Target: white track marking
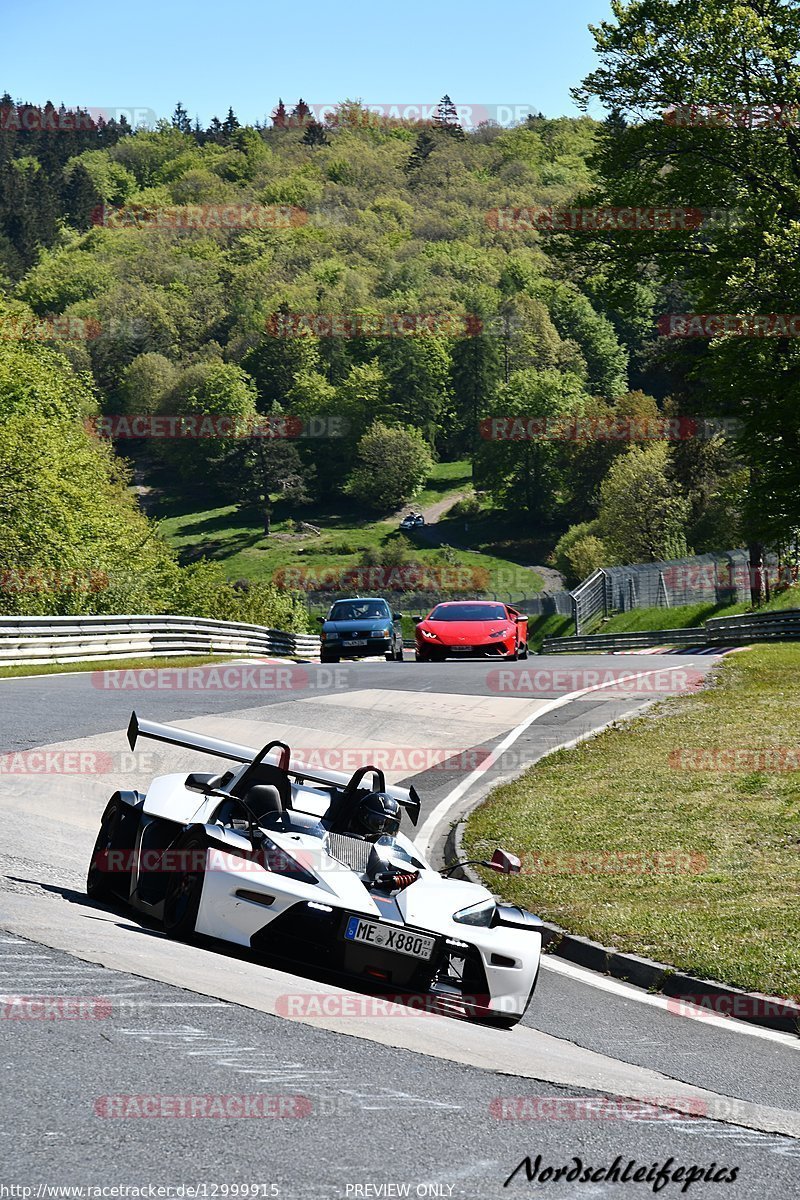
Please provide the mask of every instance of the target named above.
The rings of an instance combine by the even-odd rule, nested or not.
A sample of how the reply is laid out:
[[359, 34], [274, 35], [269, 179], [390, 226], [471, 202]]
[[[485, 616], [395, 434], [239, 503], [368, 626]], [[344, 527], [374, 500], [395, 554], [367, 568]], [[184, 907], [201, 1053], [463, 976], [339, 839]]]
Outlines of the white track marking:
[[483, 778], [501, 757], [535, 721], [541, 717], [582, 697], [606, 688], [619, 687], [621, 683], [679, 670], [686, 671], [685, 663], [642, 672], [636, 672], [565, 694], [552, 700], [537, 703], [538, 707], [526, 717], [493, 749], [485, 760], [453, 789], [429, 814], [415, 839], [416, 844], [425, 857], [428, 853], [431, 841], [438, 827], [477, 781]]
[[[503, 739], [484, 761], [463, 780], [436, 806], [423, 823], [415, 842], [425, 857], [429, 854], [430, 846], [439, 826], [452, 812], [469, 791], [536, 720], [548, 713], [586, 695], [606, 688], [619, 686], [620, 678], [566, 694], [546, 703], [532, 712]], [[544, 955], [541, 962], [544, 967], [598, 989], [617, 994], [638, 1002], [667, 1010], [668, 998], [652, 994], [568, 962], [553, 955]], [[703, 1010], [671, 1014], [681, 1018], [704, 1021], [729, 1032], [776, 1042], [795, 1050], [800, 1049], [800, 1040], [793, 1035], [736, 1020]], [[672, 670], [685, 670], [685, 665], [642, 671], [623, 678], [643, 678]], [[551, 752], [569, 748], [591, 737], [591, 732], [553, 748]]]
[[[574, 978], [583, 984], [669, 1012], [670, 998], [662, 995], [645, 992], [631, 985], [560, 959], [553, 955], [544, 954], [541, 966], [556, 973]], [[700, 1021], [707, 1025], [724, 1029], [729, 1032], [776, 1042], [789, 1049], [796, 1051], [800, 1050], [800, 1039], [791, 1034], [754, 1025], [699, 1008], [694, 1013], [689, 1005], [681, 1002], [681, 1012], [670, 1014], [680, 1018]]]

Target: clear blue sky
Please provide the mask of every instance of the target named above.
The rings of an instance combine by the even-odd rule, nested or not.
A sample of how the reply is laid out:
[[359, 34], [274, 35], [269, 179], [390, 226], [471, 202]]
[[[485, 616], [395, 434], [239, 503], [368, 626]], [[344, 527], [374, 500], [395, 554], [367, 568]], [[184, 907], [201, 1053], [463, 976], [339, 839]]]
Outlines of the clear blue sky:
[[95, 108], [136, 108], [169, 118], [178, 100], [205, 125], [215, 113], [222, 118], [230, 104], [243, 124], [266, 117], [278, 99], [324, 104], [350, 97], [374, 104], [434, 103], [446, 91], [457, 104], [526, 106], [552, 116], [575, 113], [569, 91], [595, 63], [588, 26], [609, 16], [608, 0], [518, 0], [513, 4], [409, 0], [405, 3], [321, 0], [237, 0], [233, 3], [178, 0], [153, 0], [80, 6], [57, 0], [39, 0], [32, 6], [5, 1], [0, 49], [0, 88], [16, 99]]

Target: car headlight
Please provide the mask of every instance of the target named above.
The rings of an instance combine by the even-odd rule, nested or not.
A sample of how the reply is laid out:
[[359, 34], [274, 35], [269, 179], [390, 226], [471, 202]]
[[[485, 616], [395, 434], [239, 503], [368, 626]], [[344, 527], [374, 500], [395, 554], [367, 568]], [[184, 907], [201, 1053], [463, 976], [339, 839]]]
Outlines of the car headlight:
[[453, 920], [458, 923], [474, 926], [486, 927], [490, 926], [496, 907], [494, 900], [487, 900], [460, 910], [453, 915]]
[[287, 852], [262, 834], [259, 847], [256, 851], [254, 856], [264, 868], [274, 873], [289, 877], [304, 883], [315, 884], [319, 882], [318, 878]]
[[510, 629], [506, 629], [493, 632], [489, 634], [490, 638], [498, 638], [505, 637], [510, 635], [511, 631]]
[[433, 640], [438, 640], [438, 635], [435, 633], [424, 628], [421, 628], [420, 631], [424, 637]]
[[391, 630], [387, 628], [384, 628], [376, 631], [376, 636], [387, 638], [391, 636]]

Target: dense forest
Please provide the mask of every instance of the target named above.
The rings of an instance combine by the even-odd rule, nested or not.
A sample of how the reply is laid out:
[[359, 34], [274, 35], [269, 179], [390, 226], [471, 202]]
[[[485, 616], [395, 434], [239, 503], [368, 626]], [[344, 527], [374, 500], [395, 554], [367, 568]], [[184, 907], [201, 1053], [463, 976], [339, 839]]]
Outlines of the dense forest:
[[[276, 498], [303, 508], [336, 494], [386, 515], [414, 496], [436, 460], [469, 459], [476, 495], [465, 503], [546, 532], [570, 583], [611, 562], [651, 560], [750, 543], [756, 560], [766, 545], [791, 558], [795, 547], [798, 419], [795, 346], [789, 337], [669, 337], [668, 314], [791, 312], [793, 245], [799, 178], [792, 129], [690, 128], [658, 111], [695, 98], [689, 71], [671, 79], [666, 23], [634, 3], [620, 23], [597, 31], [610, 64], [584, 83], [583, 97], [600, 96], [609, 119], [530, 117], [520, 126], [461, 129], [448, 96], [429, 123], [380, 119], [348, 100], [321, 125], [303, 102], [277, 105], [268, 127], [242, 127], [233, 112], [202, 130], [179, 103], [171, 120], [147, 131], [3, 97], [0, 103], [0, 562], [8, 582], [1, 603], [10, 611], [177, 610], [303, 624], [301, 606], [267, 585], [238, 589], [211, 563], [183, 568], [130, 496], [128, 458], [142, 448], [116, 434], [139, 419], [150, 432], [208, 416], [213, 436], [151, 437], [147, 452], [180, 488], [258, 510], [267, 536]], [[95, 582], [135, 561], [137, 584], [126, 596]], [[646, 88], [632, 33], [646, 28], [654, 65]], [[34, 599], [12, 581], [37, 569], [53, 577]], [[685, 216], [658, 222], [652, 211]]]

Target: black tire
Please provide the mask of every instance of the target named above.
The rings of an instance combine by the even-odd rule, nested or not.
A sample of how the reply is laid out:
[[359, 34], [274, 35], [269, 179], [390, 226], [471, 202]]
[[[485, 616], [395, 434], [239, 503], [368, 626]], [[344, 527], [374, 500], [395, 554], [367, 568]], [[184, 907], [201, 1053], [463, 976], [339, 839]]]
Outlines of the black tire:
[[523, 660], [527, 660], [529, 653], [528, 647], [527, 643], [524, 643], [520, 650], [519, 658]]
[[499, 1029], [509, 1030], [519, 1023], [523, 1014], [508, 1015], [492, 1011], [483, 1004], [476, 1002], [467, 1004], [467, 1016], [472, 1023]]
[[186, 869], [175, 871], [170, 877], [166, 885], [163, 915], [163, 924], [167, 936], [179, 940], [190, 940], [194, 935], [205, 873], [205, 868], [198, 860], [202, 858], [202, 852], [208, 849], [208, 842], [204, 833], [187, 834], [171, 850], [183, 853], [189, 861]]
[[[106, 863], [104, 867], [98, 866], [98, 859], [108, 851], [127, 849], [116, 844], [120, 818], [121, 802], [117, 799], [112, 799], [106, 807], [92, 853], [86, 881], [86, 893], [91, 899], [106, 902], [119, 899], [119, 893], [126, 894], [125, 880], [127, 883], [127, 892], [130, 892], [130, 869], [113, 875]], [[116, 888], [112, 886], [112, 880], [118, 884]]]
[[340, 661], [340, 655], [329, 655], [321, 654], [321, 664], [338, 664]]
[[396, 652], [395, 657], [395, 661], [404, 662], [404, 649], [402, 644]]
[[495, 1028], [508, 1031], [514, 1028], [522, 1018], [517, 1016], [513, 1017], [504, 1016], [496, 1014], [488, 1014], [480, 1019], [480, 1023]]

